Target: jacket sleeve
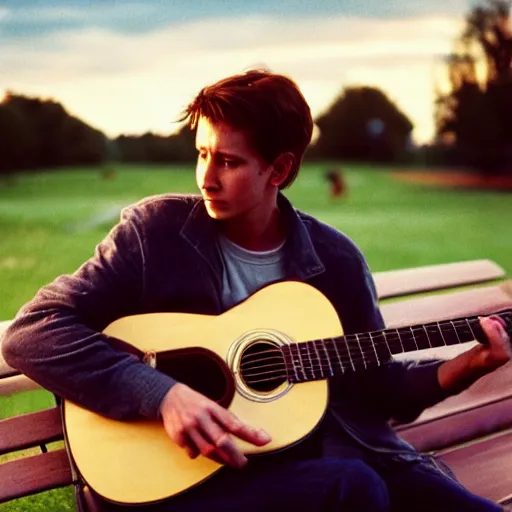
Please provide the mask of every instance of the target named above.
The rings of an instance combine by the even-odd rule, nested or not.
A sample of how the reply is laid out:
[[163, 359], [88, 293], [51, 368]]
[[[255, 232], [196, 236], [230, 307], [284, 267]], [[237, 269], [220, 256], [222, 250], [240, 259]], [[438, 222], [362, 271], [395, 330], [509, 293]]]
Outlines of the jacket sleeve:
[[84, 264], [72, 275], [60, 276], [52, 283], [39, 290], [35, 297], [21, 309], [2, 339], [2, 352], [7, 363], [56, 394], [96, 412], [116, 419], [129, 419], [140, 415], [156, 418], [161, 400], [175, 382], [172, 378], [147, 366], [132, 355], [113, 348], [101, 331], [115, 319], [135, 313], [144, 292], [144, 259], [142, 230], [138, 227], [136, 210], [126, 209], [122, 213], [120, 222], [96, 248], [94, 256]]
[[[404, 423], [412, 421], [418, 417], [425, 408], [432, 406], [448, 397], [450, 393], [441, 388], [437, 375], [437, 370], [442, 361], [438, 360], [420, 361], [422, 362], [392, 360], [375, 368], [344, 375], [341, 381], [344, 396], [358, 405], [373, 411], [387, 420], [392, 418]], [[357, 292], [353, 294], [351, 319], [343, 323], [346, 334], [352, 334], [384, 329], [384, 321], [378, 307], [375, 285], [367, 265], [363, 258], [362, 263], [362, 286], [357, 286]]]

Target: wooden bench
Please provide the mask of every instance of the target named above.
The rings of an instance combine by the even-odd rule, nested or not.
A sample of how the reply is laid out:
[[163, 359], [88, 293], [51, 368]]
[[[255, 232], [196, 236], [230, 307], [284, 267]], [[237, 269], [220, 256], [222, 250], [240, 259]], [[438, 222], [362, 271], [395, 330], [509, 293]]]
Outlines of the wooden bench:
[[[510, 363], [491, 375], [484, 377], [468, 390], [427, 410], [412, 424], [395, 426], [402, 436], [420, 450], [436, 454], [450, 465], [462, 483], [472, 491], [506, 505], [512, 498], [512, 399], [512, 368]], [[383, 313], [388, 327], [396, 327], [451, 318], [483, 314], [512, 307], [512, 279], [506, 280], [504, 270], [490, 260], [472, 261], [376, 273], [374, 275]], [[90, 512], [98, 510], [90, 495], [81, 488], [62, 444], [55, 449], [47, 451], [48, 444], [63, 439], [60, 411], [56, 406], [42, 411], [0, 420], [0, 455], [32, 447], [40, 447], [40, 453], [10, 460], [0, 464], [0, 503], [50, 489], [75, 484], [75, 494], [78, 510]], [[36, 389], [38, 385], [8, 366], [0, 356], [0, 396]], [[414, 353], [414, 357], [452, 357], [462, 350], [467, 350], [471, 344], [457, 347], [446, 347]], [[0, 334], [6, 328], [9, 322], [0, 322]], [[437, 294], [424, 296], [427, 291]]]

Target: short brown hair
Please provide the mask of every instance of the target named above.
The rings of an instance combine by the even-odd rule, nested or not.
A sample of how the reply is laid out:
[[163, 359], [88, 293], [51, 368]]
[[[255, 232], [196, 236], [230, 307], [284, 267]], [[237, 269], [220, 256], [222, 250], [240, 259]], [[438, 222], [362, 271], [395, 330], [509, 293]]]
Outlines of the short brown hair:
[[269, 165], [282, 153], [289, 152], [294, 155], [295, 160], [291, 173], [279, 188], [287, 188], [296, 178], [303, 155], [311, 140], [313, 127], [313, 122], [309, 106], [295, 82], [285, 76], [272, 73], [266, 70], [251, 70], [244, 73], [228, 77], [202, 89], [196, 97], [187, 107], [181, 120], [188, 120], [191, 128], [196, 129], [199, 118], [204, 117], [214, 123], [221, 121], [247, 133], [254, 147]]

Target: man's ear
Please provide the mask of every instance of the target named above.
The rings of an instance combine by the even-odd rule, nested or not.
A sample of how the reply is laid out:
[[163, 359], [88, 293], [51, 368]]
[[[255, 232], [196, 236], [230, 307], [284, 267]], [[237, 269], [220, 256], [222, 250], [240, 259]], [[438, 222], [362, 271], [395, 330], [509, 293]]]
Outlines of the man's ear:
[[278, 187], [285, 182], [292, 171], [295, 160], [295, 156], [291, 152], [287, 152], [279, 155], [274, 161], [271, 168], [270, 184], [274, 186]]

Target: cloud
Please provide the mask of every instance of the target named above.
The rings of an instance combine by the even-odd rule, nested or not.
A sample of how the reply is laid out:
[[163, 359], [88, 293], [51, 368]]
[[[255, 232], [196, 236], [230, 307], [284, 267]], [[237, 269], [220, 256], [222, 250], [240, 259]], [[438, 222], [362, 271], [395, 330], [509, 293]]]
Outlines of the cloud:
[[117, 1], [93, 0], [68, 2], [68, 0], [3, 0], [3, 4], [10, 8], [10, 14], [3, 27], [3, 33], [13, 38], [27, 37], [34, 34], [53, 33], [73, 27], [102, 27], [114, 32], [128, 33], [151, 32], [165, 25], [203, 19], [226, 18], [236, 18], [259, 15], [287, 20], [294, 20], [311, 16], [321, 16], [325, 18], [337, 17], [341, 15], [383, 19], [440, 14], [445, 15], [462, 14], [469, 7], [468, 0], [430, 0], [426, 2], [412, 2], [408, 0], [393, 0], [386, 2], [375, 2], [375, 0], [323, 0], [319, 2], [309, 2], [294, 0], [259, 0], [255, 2], [241, 2], [237, 0], [173, 0], [169, 3], [158, 0], [129, 0]]
[[150, 130], [168, 134], [178, 128], [172, 122], [203, 85], [250, 67], [263, 65], [292, 77], [299, 83], [315, 115], [328, 107], [343, 86], [354, 84], [380, 86], [411, 117], [416, 126], [414, 136], [422, 142], [432, 135], [433, 72], [440, 62], [439, 56], [448, 53], [453, 39], [460, 29], [460, 19], [454, 16], [437, 16], [382, 20], [342, 16], [323, 18], [280, 19], [257, 15], [234, 19], [222, 18], [166, 26], [148, 33], [124, 34], [97, 27], [46, 34], [16, 43], [4, 44], [0, 56], [0, 86], [22, 93], [54, 97], [75, 114], [112, 136], [122, 133], [139, 133]]
[[167, 9], [162, 11], [162, 6], [154, 2], [126, 2], [122, 3], [105, 2], [95, 3], [90, 1], [83, 5], [53, 2], [47, 4], [43, 0], [34, 5], [27, 1], [14, 3], [2, 20], [2, 38], [18, 42], [25, 38], [31, 38], [44, 34], [54, 34], [71, 29], [102, 27], [108, 30], [127, 33], [145, 31], [150, 31], [160, 24], [176, 18], [176, 13], [172, 10]]

